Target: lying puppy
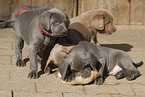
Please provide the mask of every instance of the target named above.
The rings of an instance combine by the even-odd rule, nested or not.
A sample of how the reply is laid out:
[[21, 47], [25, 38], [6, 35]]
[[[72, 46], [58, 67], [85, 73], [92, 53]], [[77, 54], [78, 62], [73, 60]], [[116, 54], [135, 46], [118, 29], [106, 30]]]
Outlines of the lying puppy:
[[116, 27], [113, 24], [113, 17], [111, 13], [107, 10], [103, 9], [93, 9], [88, 11], [84, 13], [83, 13], [80, 15], [76, 17], [70, 19], [70, 22], [71, 24], [75, 22], [78, 22], [82, 24], [87, 27], [91, 34], [91, 42], [96, 42], [94, 43], [98, 44], [97, 36], [97, 32], [102, 33], [100, 34], [105, 34], [109, 35], [116, 31]]
[[57, 44], [52, 48], [49, 58], [47, 62], [47, 64], [44, 70], [44, 72], [49, 73], [51, 72], [51, 69], [49, 68], [49, 64], [52, 63], [56, 65], [58, 65], [62, 63], [63, 58], [67, 56], [67, 55], [71, 50], [74, 46], [75, 45], [79, 43], [81, 41], [89, 41], [91, 40], [91, 36], [88, 29], [82, 24], [77, 22], [76, 23], [72, 23], [69, 27], [67, 31], [67, 35], [63, 37], [58, 37], [56, 41]]
[[[38, 69], [37, 60], [37, 54], [42, 55], [41, 58], [45, 60], [45, 62], [48, 57], [47, 55], [46, 57], [46, 52], [48, 54], [51, 49], [54, 45], [55, 43], [56, 37], [61, 37], [65, 35], [68, 27], [69, 25], [69, 20], [66, 14], [60, 10], [56, 8], [54, 8], [47, 10], [43, 12], [39, 15], [33, 11], [33, 10], [17, 8], [20, 9], [16, 14], [14, 11], [16, 18], [14, 22], [15, 34], [15, 51], [17, 60], [16, 63], [17, 66], [25, 66], [25, 64], [22, 59], [22, 49], [24, 44], [24, 40], [29, 46], [29, 50], [30, 66], [30, 72], [28, 76], [30, 78], [38, 78], [38, 72], [37, 74]], [[35, 10], [35, 7], [34, 8]]]
[[[91, 69], [93, 71], [99, 72], [100, 76], [97, 78], [96, 78], [94, 82], [97, 84], [103, 84], [104, 78], [104, 74], [107, 74], [112, 73], [112, 70], [117, 66], [118, 66], [122, 69], [121, 70], [113, 72], [113, 74], [115, 74], [116, 79], [120, 79], [124, 77], [126, 77], [127, 80], [132, 80], [140, 76], [140, 72], [138, 70], [135, 66], [139, 66], [139, 65], [143, 64], [142, 61], [138, 64], [134, 64], [130, 58], [125, 52], [120, 50], [114, 49], [98, 46], [92, 43], [90, 43], [86, 41], [81, 41], [79, 44], [74, 47], [68, 55], [59, 66], [59, 70], [62, 80], [69, 84], [75, 84], [75, 81], [77, 84], [77, 76], [81, 76], [84, 78], [88, 78], [88, 76], [86, 72], [90, 72], [89, 75], [90, 78], [91, 73], [87, 68]], [[83, 77], [82, 75], [87, 75]], [[91, 82], [93, 80], [92, 78]], [[84, 81], [83, 84], [85, 83]]]

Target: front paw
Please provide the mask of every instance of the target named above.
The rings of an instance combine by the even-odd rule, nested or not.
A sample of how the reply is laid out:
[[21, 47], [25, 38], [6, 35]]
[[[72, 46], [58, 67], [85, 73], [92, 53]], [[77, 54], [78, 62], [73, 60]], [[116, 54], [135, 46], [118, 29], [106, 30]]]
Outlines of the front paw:
[[21, 60], [17, 60], [16, 65], [17, 66], [22, 67], [26, 66], [25, 62]]
[[44, 70], [44, 72], [50, 74], [51, 72], [51, 68], [50, 67], [46, 67]]
[[37, 79], [38, 77], [38, 73], [36, 71], [32, 71], [28, 74], [28, 78], [33, 79]]
[[94, 82], [95, 84], [99, 85], [103, 84], [103, 78], [99, 77], [101, 78], [97, 78]]

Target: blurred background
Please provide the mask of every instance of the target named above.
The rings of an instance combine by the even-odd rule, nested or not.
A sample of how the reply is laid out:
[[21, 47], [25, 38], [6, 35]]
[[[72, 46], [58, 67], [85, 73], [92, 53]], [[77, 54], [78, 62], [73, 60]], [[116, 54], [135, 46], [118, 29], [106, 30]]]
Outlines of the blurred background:
[[0, 0], [0, 20], [5, 19], [10, 19], [11, 14], [17, 7], [22, 6], [28, 5], [35, 6], [41, 6], [50, 8], [54, 8], [55, 7], [60, 9], [64, 11], [69, 17], [70, 18], [74, 17], [82, 13], [91, 9], [94, 9], [103, 8], [108, 10], [113, 14], [114, 18], [114, 24], [119, 25], [145, 25], [145, 0]]

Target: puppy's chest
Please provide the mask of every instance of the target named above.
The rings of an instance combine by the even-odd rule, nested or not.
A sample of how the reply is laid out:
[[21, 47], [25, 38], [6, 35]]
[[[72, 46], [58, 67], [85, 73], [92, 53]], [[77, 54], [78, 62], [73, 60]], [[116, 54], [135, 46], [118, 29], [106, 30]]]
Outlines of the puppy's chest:
[[47, 36], [39, 47], [38, 50], [39, 52], [43, 52], [46, 48], [47, 47], [52, 45], [55, 41], [55, 39], [53, 37], [52, 39], [48, 37]]

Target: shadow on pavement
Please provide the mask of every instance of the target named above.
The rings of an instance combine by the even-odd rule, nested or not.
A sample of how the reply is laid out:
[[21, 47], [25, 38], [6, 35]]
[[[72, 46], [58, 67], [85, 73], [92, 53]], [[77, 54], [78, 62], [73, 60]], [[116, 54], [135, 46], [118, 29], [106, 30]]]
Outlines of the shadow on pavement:
[[112, 48], [122, 50], [127, 52], [132, 50], [130, 49], [134, 47], [133, 46], [129, 44], [124, 43], [122, 44], [101, 44], [101, 46]]

